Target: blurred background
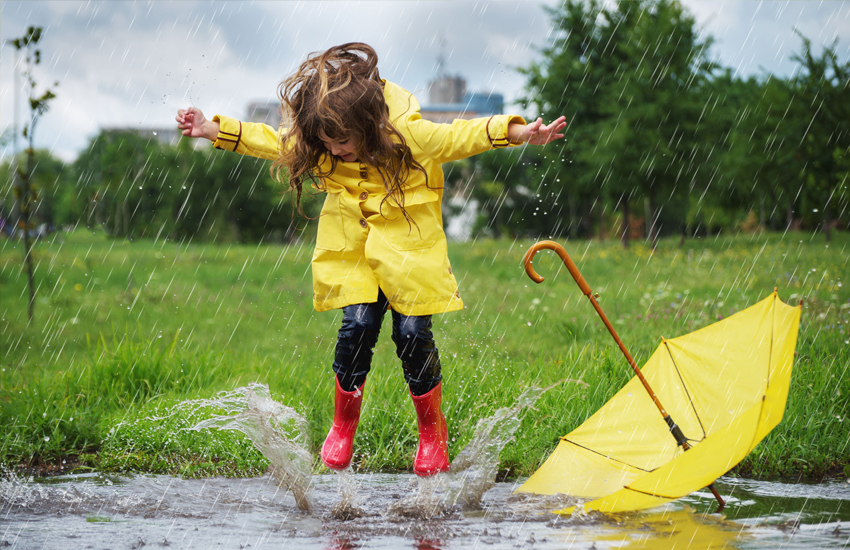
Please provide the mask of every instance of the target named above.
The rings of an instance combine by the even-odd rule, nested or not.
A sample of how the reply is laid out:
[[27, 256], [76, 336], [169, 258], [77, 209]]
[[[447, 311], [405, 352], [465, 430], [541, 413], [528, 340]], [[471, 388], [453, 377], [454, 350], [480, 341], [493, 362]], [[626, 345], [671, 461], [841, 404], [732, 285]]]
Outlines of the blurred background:
[[[208, 150], [208, 143], [182, 143], [172, 121], [178, 108], [194, 105], [208, 113], [279, 124], [276, 85], [311, 52], [349, 41], [366, 41], [379, 51], [381, 75], [416, 93], [426, 117], [441, 122], [507, 112], [552, 119], [564, 113], [569, 121], [566, 140], [557, 147], [503, 151], [447, 166], [449, 197], [444, 203], [447, 232], [456, 241], [482, 236], [606, 237], [654, 242], [663, 235], [701, 236], [724, 230], [830, 229], [847, 226], [848, 66], [850, 7], [844, 2], [416, 2], [7, 2], [0, 5], [0, 93], [0, 215], [6, 236], [26, 227], [35, 236], [82, 224], [121, 238], [165, 237], [230, 242], [290, 242], [303, 221], [292, 217], [290, 199], [268, 175], [267, 164], [234, 158]], [[26, 48], [13, 45], [31, 27], [43, 29], [36, 46], [41, 56], [27, 76]], [[30, 100], [52, 92], [28, 137], [22, 135], [35, 113]], [[13, 178], [15, 161], [32, 177], [29, 184]]]

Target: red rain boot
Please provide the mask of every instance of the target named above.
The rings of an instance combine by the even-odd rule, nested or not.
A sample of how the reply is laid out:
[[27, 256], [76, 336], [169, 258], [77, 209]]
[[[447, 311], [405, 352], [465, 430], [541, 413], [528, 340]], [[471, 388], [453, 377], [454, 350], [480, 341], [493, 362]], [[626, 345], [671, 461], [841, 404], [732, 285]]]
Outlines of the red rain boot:
[[421, 476], [430, 476], [442, 472], [448, 471], [450, 466], [448, 458], [447, 443], [447, 426], [445, 418], [441, 410], [441, 383], [423, 396], [411, 395], [417, 415], [420, 441], [417, 450], [414, 463], [414, 474]]
[[353, 452], [353, 439], [359, 422], [362, 399], [362, 392], [365, 382], [361, 387], [350, 392], [344, 391], [340, 386], [337, 378], [335, 376], [335, 407], [333, 424], [323, 445], [320, 456], [323, 463], [329, 468], [336, 470], [343, 470], [350, 465]]

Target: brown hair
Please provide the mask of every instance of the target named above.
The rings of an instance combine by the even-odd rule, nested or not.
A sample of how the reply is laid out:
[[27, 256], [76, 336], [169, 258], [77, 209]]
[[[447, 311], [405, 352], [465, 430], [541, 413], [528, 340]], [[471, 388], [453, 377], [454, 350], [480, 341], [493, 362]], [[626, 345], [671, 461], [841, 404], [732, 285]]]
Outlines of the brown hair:
[[[273, 176], [282, 182], [284, 173], [288, 171], [290, 189], [296, 196], [295, 206], [300, 215], [306, 217], [301, 208], [302, 187], [306, 179], [312, 181], [320, 191], [324, 189], [322, 178], [333, 174], [339, 160], [326, 149], [320, 137], [323, 132], [326, 138], [342, 141], [351, 138], [356, 142], [356, 153], [359, 160], [377, 169], [388, 195], [381, 204], [391, 197], [406, 219], [411, 221], [404, 207], [404, 185], [412, 169], [426, 173], [421, 164], [415, 160], [402, 134], [391, 124], [377, 65], [377, 55], [372, 47], [362, 43], [347, 43], [321, 52], [311, 53], [295, 73], [280, 84], [278, 89], [283, 115], [283, 125], [289, 129], [281, 136], [281, 154], [272, 167]], [[331, 166], [326, 172], [319, 168], [325, 154], [331, 157]]]

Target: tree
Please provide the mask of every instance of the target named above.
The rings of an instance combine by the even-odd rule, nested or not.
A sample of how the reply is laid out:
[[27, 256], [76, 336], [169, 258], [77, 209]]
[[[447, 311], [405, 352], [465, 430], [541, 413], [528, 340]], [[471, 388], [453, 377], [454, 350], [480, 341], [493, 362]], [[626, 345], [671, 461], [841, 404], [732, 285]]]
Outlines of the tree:
[[101, 226], [107, 234], [118, 237], [144, 236], [148, 232], [168, 235], [172, 225], [169, 211], [182, 184], [180, 180], [176, 153], [173, 148], [160, 144], [153, 136], [145, 136], [133, 130], [101, 130], [88, 147], [77, 159], [74, 164], [77, 177], [78, 196], [86, 197], [89, 204], [86, 214], [86, 224], [95, 223]]
[[[24, 262], [27, 274], [29, 294], [28, 316], [30, 323], [33, 319], [35, 299], [34, 273], [30, 237], [32, 208], [37, 199], [32, 185], [36, 166], [35, 157], [34, 138], [36, 125], [42, 115], [47, 112], [50, 101], [57, 96], [48, 88], [40, 96], [36, 91], [37, 83], [32, 71], [41, 61], [41, 53], [37, 46], [43, 34], [43, 28], [30, 26], [24, 36], [10, 41], [16, 50], [25, 52], [24, 69], [28, 93], [28, 101], [30, 112], [29, 122], [25, 124], [21, 134], [28, 140], [28, 147], [26, 151], [26, 167], [22, 170], [19, 166], [14, 175], [21, 183], [16, 186], [20, 217], [20, 221], [17, 225], [22, 228], [25, 251]], [[59, 86], [56, 81], [53, 86]]]
[[721, 126], [725, 137], [723, 141], [724, 167], [727, 178], [715, 201], [729, 210], [758, 211], [758, 227], [777, 229], [776, 219], [783, 214], [785, 227], [792, 225], [795, 202], [800, 190], [802, 164], [799, 160], [798, 143], [803, 132], [801, 121], [806, 116], [801, 102], [787, 81], [770, 75], [763, 78], [733, 79], [728, 70], [712, 83], [713, 94], [719, 98], [720, 107], [715, 118]]
[[[605, 11], [597, 1], [587, 3], [568, 1], [557, 8], [547, 8], [556, 30], [548, 46], [541, 50], [543, 60], [519, 71], [527, 77], [526, 96], [522, 101], [527, 107], [533, 105], [541, 116], [548, 120], [564, 115], [568, 121], [561, 153], [552, 152], [547, 171], [552, 173], [550, 193], [554, 196], [548, 211], [563, 213], [567, 220], [554, 220], [550, 225], [570, 228], [569, 234], [590, 236], [594, 233], [593, 211], [602, 209], [600, 202], [604, 202], [608, 174], [595, 155], [599, 126], [607, 117], [604, 90], [609, 87], [616, 68], [616, 62], [610, 54], [597, 21]], [[567, 205], [566, 211], [556, 207]]]
[[[121, 238], [207, 239], [228, 242], [237, 241], [284, 240], [292, 237], [290, 196], [282, 193], [282, 187], [270, 177], [267, 161], [220, 152], [211, 148], [195, 149], [183, 138], [176, 147], [133, 130], [102, 130], [72, 165], [76, 178], [74, 197], [82, 197], [82, 203], [68, 208], [80, 213], [86, 224], [99, 225], [108, 235]], [[318, 215], [313, 201], [309, 201], [306, 212]]]
[[549, 10], [557, 31], [543, 52], [543, 61], [521, 71], [527, 76], [528, 102], [535, 105], [546, 118], [565, 114], [569, 123], [566, 138], [572, 150], [559, 161], [558, 172], [570, 204], [581, 202], [587, 217], [594, 208], [600, 217], [609, 204], [621, 209], [623, 245], [627, 245], [631, 202], [641, 198], [648, 200], [647, 236], [654, 246], [660, 232], [658, 203], [677, 204], [667, 210], [676, 217], [701, 171], [700, 150], [705, 139], [701, 136], [699, 90], [705, 85], [714, 66], [706, 57], [711, 40], [699, 38], [694, 19], [674, 0], [622, 1], [612, 5], [568, 0], [560, 6]]
[[635, 194], [645, 200], [647, 238], [654, 249], [661, 233], [663, 219], [679, 230], [686, 222], [681, 215], [688, 198], [704, 179], [704, 146], [712, 140], [701, 123], [702, 93], [715, 66], [706, 58], [711, 39], [700, 40], [694, 19], [675, 1], [659, 0], [651, 2], [621, 2], [606, 14], [607, 22], [602, 37], [610, 46], [617, 64], [606, 101], [607, 117], [601, 123], [600, 160], [609, 166], [614, 176], [612, 182], [623, 206], [628, 207], [628, 194]]
[[811, 41], [798, 32], [803, 44], [802, 51], [791, 58], [800, 63], [801, 69], [792, 82], [794, 90], [808, 110], [807, 125], [800, 137], [798, 146], [805, 163], [804, 174], [807, 179], [808, 189], [815, 204], [823, 205], [823, 225], [827, 242], [831, 241], [832, 207], [842, 174], [847, 172], [847, 154], [850, 149], [850, 61], [841, 64], [836, 53], [837, 39], [830, 47], [825, 47], [819, 58], [812, 53]]

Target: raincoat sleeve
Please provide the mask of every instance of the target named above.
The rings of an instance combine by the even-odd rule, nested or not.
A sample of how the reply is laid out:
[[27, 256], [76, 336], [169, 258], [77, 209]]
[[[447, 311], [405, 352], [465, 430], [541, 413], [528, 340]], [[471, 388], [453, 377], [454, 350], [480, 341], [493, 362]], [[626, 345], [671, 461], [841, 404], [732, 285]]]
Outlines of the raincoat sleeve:
[[407, 144], [416, 149], [413, 154], [421, 153], [437, 162], [442, 163], [466, 158], [492, 149], [512, 146], [508, 138], [508, 127], [510, 123], [526, 124], [522, 117], [509, 115], [497, 115], [469, 120], [457, 119], [450, 124], [441, 124], [422, 119], [420, 112], [420, 106], [415, 96], [392, 82], [384, 81], [384, 94], [389, 110], [392, 124], [413, 142]]
[[212, 120], [219, 123], [220, 129], [213, 147], [220, 149], [265, 159], [276, 159], [280, 153], [281, 135], [279, 131], [268, 125], [257, 123], [244, 122], [225, 116], [215, 115]]
[[415, 111], [404, 120], [407, 131], [417, 146], [427, 155], [441, 163], [462, 159], [496, 148], [502, 148], [517, 145], [509, 143], [508, 134], [508, 127], [510, 123], [526, 124], [521, 116], [507, 115], [495, 115], [488, 118], [478, 118], [470, 120], [456, 119], [450, 124], [440, 124], [422, 119], [419, 113]]

